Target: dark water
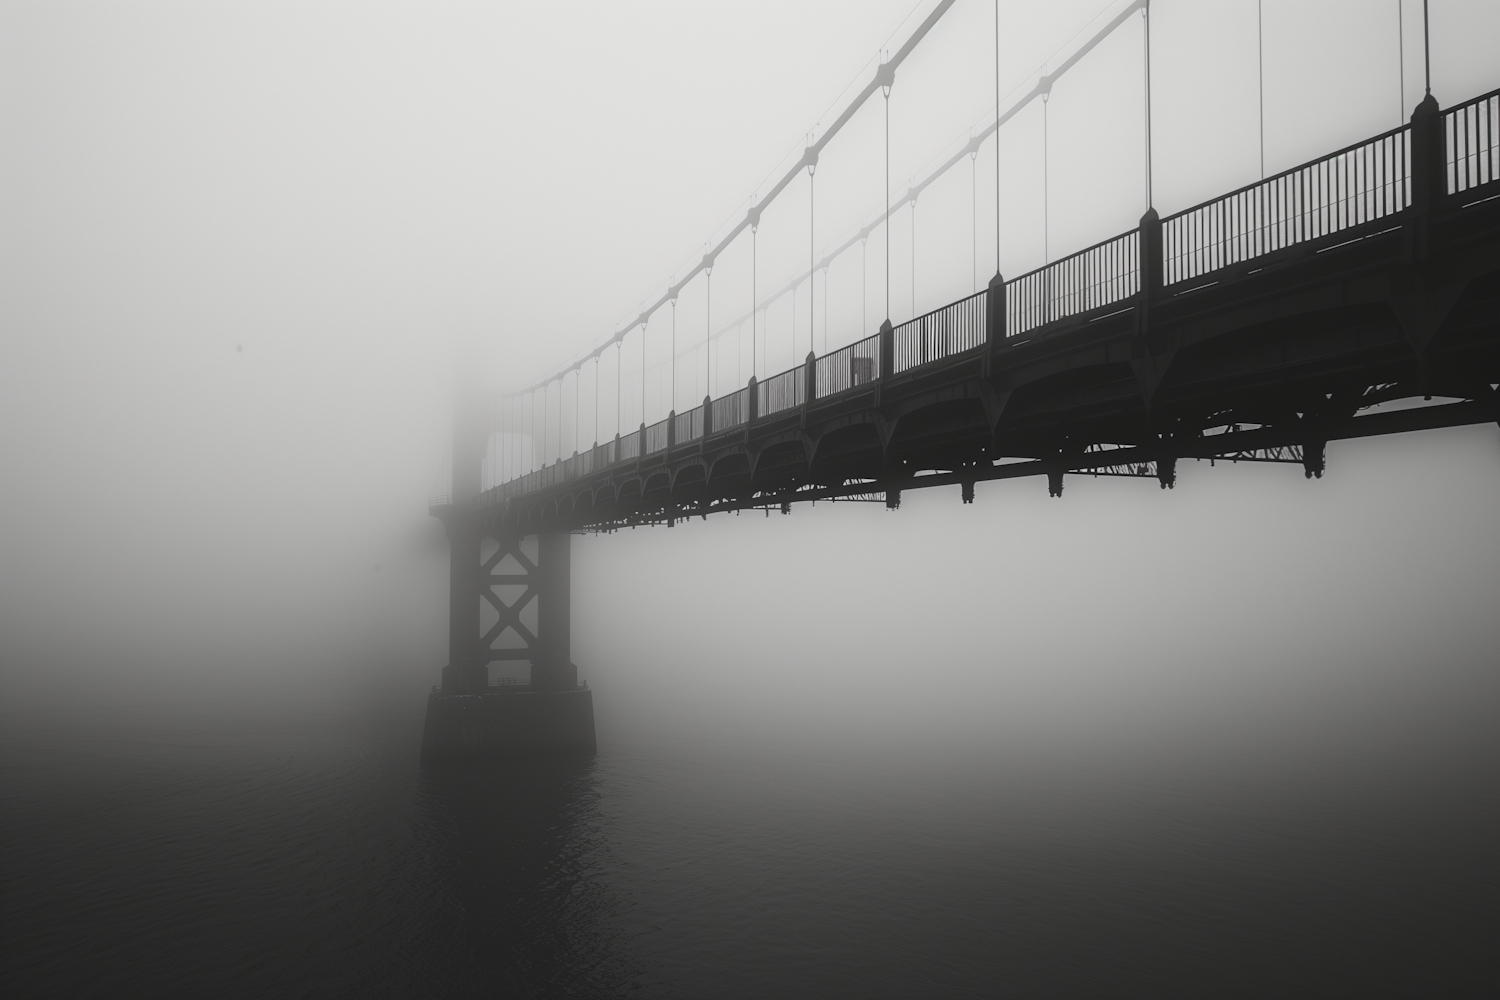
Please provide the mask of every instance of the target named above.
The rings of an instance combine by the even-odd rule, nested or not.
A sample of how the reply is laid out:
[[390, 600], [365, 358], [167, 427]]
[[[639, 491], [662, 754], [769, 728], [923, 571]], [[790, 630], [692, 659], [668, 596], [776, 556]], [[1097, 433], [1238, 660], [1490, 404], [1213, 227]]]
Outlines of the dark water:
[[416, 767], [420, 702], [393, 714], [360, 710], [292, 721], [63, 723], [12, 717], [5, 733], [5, 996], [785, 997], [1498, 995], [1500, 796], [1485, 730], [1390, 743], [1356, 735], [1313, 750], [1218, 758], [1169, 741], [1130, 754], [1103, 745], [1024, 756], [998, 746], [730, 739], [603, 726], [598, 759], [430, 775]]

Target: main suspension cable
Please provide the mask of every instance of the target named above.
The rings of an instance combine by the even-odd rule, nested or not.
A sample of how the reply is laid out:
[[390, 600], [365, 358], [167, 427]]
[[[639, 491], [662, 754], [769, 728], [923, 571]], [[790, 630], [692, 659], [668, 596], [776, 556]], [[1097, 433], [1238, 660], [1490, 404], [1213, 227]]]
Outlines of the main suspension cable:
[[[889, 84], [894, 72], [951, 4], [953, 0], [939, 0], [933, 11], [889, 62], [882, 62], [875, 78], [844, 111], [816, 145], [820, 151], [878, 86], [886, 97], [887, 182], [889, 178]], [[1062, 59], [1053, 77], [1061, 76], [1139, 9], [1144, 14], [1150, 0], [1127, 0], [1125, 5], [1083, 43]], [[976, 144], [988, 138], [989, 131], [995, 131], [1032, 99], [1040, 95], [1040, 87], [1019, 98], [1012, 107], [1002, 111], [999, 103], [1001, 95], [1000, 87], [999, 4], [995, 2], [995, 83], [996, 105], [994, 120], [976, 136]], [[996, 195], [996, 257], [998, 274], [1001, 246], [1001, 191], [999, 142], [997, 133]], [[780, 193], [803, 164], [798, 163], [756, 204], [761, 208]], [[751, 225], [755, 211], [753, 207], [744, 219], [727, 233], [713, 252], [718, 253], [740, 232]], [[953, 165], [965, 150], [961, 150], [953, 159], [937, 168], [918, 188], [924, 188]], [[618, 344], [629, 330], [622, 330], [588, 355], [595, 358], [612, 343]], [[664, 294], [661, 300], [646, 307], [635, 323], [641, 322], [668, 301], [669, 296]], [[752, 365], [758, 360], [758, 322], [752, 327]], [[771, 301], [795, 289], [798, 280], [794, 277]], [[852, 246], [854, 239], [863, 237], [857, 234], [831, 255], [830, 259]], [[888, 192], [885, 215], [880, 220], [889, 224], [890, 201]], [[889, 252], [887, 258], [887, 315], [889, 311]], [[762, 305], [756, 295], [751, 308]], [[686, 276], [690, 279], [698, 268]]]
[[[926, 36], [937, 22], [953, 5], [956, 0], [938, 0], [932, 10], [895, 53], [880, 65], [876, 77], [858, 93], [825, 131], [814, 147], [814, 152], [819, 151], [833, 139], [881, 84], [892, 76], [895, 70]], [[669, 292], [649, 306], [628, 326], [613, 335], [590, 354], [601, 352], [611, 343], [621, 341], [633, 326], [646, 320], [652, 313], [666, 304], [669, 297]], [[786, 187], [801, 169], [802, 161], [791, 167], [757, 205], [762, 208], [776, 198]], [[710, 256], [717, 256], [752, 222], [748, 212], [746, 217], [730, 229], [712, 249]], [[702, 268], [701, 264], [687, 274], [683, 280], [689, 280]]]

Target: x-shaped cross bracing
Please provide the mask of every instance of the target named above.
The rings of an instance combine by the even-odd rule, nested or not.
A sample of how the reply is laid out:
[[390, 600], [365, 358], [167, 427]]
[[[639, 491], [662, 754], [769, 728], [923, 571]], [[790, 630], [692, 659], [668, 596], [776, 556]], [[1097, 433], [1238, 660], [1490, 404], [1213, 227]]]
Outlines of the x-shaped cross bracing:
[[[497, 613], [498, 621], [481, 637], [481, 643], [491, 662], [498, 660], [531, 659], [539, 638], [520, 621], [520, 614], [537, 594], [534, 577], [538, 567], [521, 549], [519, 536], [506, 540], [496, 539], [499, 547], [481, 564], [481, 595]], [[526, 642], [524, 647], [496, 649], [490, 646], [508, 627], [513, 629]], [[512, 604], [506, 605], [494, 591], [494, 586], [525, 586], [524, 590]], [[507, 555], [512, 556], [525, 572], [520, 574], [495, 572], [496, 567]]]

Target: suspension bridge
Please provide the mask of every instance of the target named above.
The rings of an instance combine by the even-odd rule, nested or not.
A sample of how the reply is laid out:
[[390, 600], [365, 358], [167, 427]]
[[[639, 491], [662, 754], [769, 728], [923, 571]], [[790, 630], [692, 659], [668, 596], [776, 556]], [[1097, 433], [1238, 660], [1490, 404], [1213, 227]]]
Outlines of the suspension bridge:
[[[811, 332], [816, 274], [833, 258], [890, 227], [891, 214], [986, 142], [999, 142], [1005, 123], [1132, 17], [1144, 22], [1143, 81], [1147, 208], [1135, 228], [1046, 264], [899, 324], [886, 320], [847, 344], [762, 376], [753, 362], [747, 382], [647, 423], [643, 387], [640, 423], [623, 429], [620, 351], [694, 279], [710, 280], [715, 260], [736, 239], [755, 238], [765, 207], [801, 175], [811, 186], [820, 154], [865, 102], [888, 99], [902, 62], [953, 3], [939, 3], [765, 197], [649, 308], [587, 355], [526, 390], [505, 396], [465, 393], [454, 421], [452, 493], [429, 502], [451, 542], [450, 661], [429, 703], [426, 756], [593, 748], [592, 700], [569, 657], [569, 536], [749, 509], [786, 512], [799, 501], [864, 501], [898, 508], [904, 491], [956, 484], [968, 504], [979, 481], [1037, 476], [1059, 498], [1068, 475], [1124, 476], [1174, 487], [1178, 463], [1188, 459], [1285, 463], [1320, 478], [1328, 442], [1500, 420], [1500, 90], [1441, 107], [1429, 88], [1404, 124], [1162, 218], [1151, 205], [1149, 3], [1127, 3], [1023, 94], [1002, 107], [997, 83], [991, 123], [847, 240], [817, 257], [810, 218], [807, 268], [724, 327], [738, 336], [751, 323], [752, 362], [759, 361], [757, 315], [806, 283]], [[601, 363], [615, 351], [615, 434], [599, 440]], [[490, 684], [490, 664], [530, 662], [530, 683]], [[592, 365], [594, 439], [584, 444], [582, 374]], [[561, 389], [572, 378], [572, 414]]]

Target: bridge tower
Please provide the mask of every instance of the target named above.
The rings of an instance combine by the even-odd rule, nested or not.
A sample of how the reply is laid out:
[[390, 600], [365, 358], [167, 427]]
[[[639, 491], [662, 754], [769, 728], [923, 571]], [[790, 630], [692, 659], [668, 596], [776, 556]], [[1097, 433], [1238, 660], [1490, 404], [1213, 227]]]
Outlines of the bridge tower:
[[[545, 755], [592, 754], [596, 746], [591, 690], [579, 684], [570, 649], [570, 534], [563, 530], [536, 534], [535, 556], [527, 554], [527, 531], [476, 508], [481, 492], [481, 464], [488, 435], [495, 423], [475, 390], [461, 392], [454, 423], [452, 494], [430, 506], [445, 528], [450, 547], [449, 662], [441, 671], [441, 683], [429, 694], [422, 752], [423, 763]], [[507, 679], [491, 684], [490, 664], [528, 660], [531, 674], [526, 683]], [[521, 645], [495, 646], [508, 634], [519, 638]], [[534, 630], [523, 617], [534, 603]], [[486, 608], [495, 620], [485, 628]]]

